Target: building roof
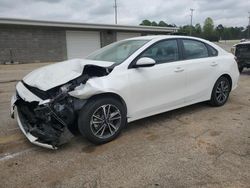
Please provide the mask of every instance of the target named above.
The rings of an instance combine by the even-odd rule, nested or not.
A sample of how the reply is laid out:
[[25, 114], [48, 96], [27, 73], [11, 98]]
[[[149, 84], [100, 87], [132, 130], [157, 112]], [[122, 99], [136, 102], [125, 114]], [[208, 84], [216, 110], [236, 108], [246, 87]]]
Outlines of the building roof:
[[84, 29], [89, 29], [100, 30], [104, 29], [113, 30], [136, 31], [160, 32], [171, 32], [169, 33], [177, 32], [178, 28], [176, 27], [164, 27], [144, 26], [136, 26], [128, 25], [108, 24], [99, 24], [91, 23], [71, 22], [52, 21], [40, 20], [21, 19], [9, 18], [0, 18], [0, 26], [1, 24], [10, 25], [15, 25], [34, 26], [55, 27], [69, 28]]

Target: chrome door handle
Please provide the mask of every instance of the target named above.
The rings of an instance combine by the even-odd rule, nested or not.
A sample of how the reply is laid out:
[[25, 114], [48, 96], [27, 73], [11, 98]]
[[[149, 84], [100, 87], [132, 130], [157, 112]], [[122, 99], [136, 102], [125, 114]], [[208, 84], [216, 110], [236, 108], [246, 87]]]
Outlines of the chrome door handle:
[[211, 65], [213, 67], [217, 66], [219, 64], [216, 62], [212, 62]]
[[183, 72], [185, 70], [183, 68], [179, 67], [178, 66], [175, 70], [175, 72]]

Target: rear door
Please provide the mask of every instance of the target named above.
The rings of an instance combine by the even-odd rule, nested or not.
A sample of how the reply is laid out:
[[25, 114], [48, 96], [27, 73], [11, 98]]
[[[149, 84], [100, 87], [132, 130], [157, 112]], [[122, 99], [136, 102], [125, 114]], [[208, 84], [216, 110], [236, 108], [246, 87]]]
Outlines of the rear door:
[[187, 84], [186, 97], [185, 101], [188, 103], [198, 102], [210, 98], [211, 88], [213, 87], [214, 81], [218, 74], [218, 59], [216, 56], [217, 54], [212, 47], [208, 48], [207, 44], [197, 40], [189, 39], [182, 39], [183, 49], [183, 55], [184, 57], [187, 76]]

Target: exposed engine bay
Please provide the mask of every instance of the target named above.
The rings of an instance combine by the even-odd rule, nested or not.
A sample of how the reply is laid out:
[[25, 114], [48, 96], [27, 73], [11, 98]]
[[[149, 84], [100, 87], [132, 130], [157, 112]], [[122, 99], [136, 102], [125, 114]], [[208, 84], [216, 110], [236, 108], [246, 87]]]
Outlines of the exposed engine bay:
[[78, 113], [82, 108], [86, 102], [86, 100], [77, 98], [70, 95], [69, 96], [69, 92], [74, 90], [77, 86], [85, 84], [90, 78], [106, 76], [113, 70], [114, 66], [106, 67], [102, 67], [94, 65], [85, 65], [81, 75], [75, 79], [71, 80], [64, 84], [57, 86], [46, 91], [40, 89], [29, 85], [23, 81], [18, 84], [22, 84], [28, 91], [25, 91], [31, 93], [41, 99], [40, 101], [31, 101], [26, 99], [24, 94], [20, 95], [17, 88], [15, 99], [12, 105], [17, 107], [17, 115], [19, 119], [19, 126], [29, 139], [27, 135], [31, 133], [32, 137], [38, 138], [34, 141], [40, 144], [44, 144], [49, 146], [53, 149], [66, 142], [73, 137], [74, 126], [77, 122], [78, 117]]

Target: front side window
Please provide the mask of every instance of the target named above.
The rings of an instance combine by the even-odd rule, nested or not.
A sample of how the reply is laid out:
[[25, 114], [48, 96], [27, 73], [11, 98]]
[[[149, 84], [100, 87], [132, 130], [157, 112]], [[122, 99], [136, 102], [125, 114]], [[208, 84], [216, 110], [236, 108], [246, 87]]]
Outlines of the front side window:
[[204, 43], [198, 41], [192, 40], [181, 40], [183, 41], [184, 51], [184, 55], [185, 59], [192, 59], [208, 57], [209, 56], [207, 48]]
[[166, 40], [157, 43], [154, 45], [150, 47], [140, 55], [140, 59], [142, 57], [148, 57], [154, 59], [157, 64], [162, 63], [170, 62], [179, 60], [178, 48], [177, 41], [175, 40]]
[[100, 49], [86, 57], [86, 59], [102, 61], [107, 61], [114, 62], [118, 64], [121, 63], [134, 53], [136, 51], [149, 41], [150, 40], [126, 40], [124, 41], [120, 41], [112, 44]]

